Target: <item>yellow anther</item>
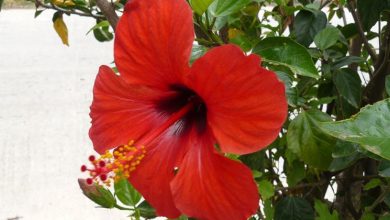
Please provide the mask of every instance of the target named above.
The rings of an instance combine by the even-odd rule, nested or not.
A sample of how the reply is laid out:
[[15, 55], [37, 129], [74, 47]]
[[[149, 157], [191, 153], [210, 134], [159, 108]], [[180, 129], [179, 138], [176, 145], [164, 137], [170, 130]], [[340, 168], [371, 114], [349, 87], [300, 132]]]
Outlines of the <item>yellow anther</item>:
[[[132, 171], [136, 170], [136, 167], [140, 164], [142, 159], [146, 156], [146, 150], [145, 146], [141, 146], [137, 147], [133, 145], [134, 141], [130, 139], [129, 143], [119, 147], [111, 151], [107, 151], [98, 158], [91, 162], [97, 170], [90, 171], [90, 175], [94, 181], [98, 184], [103, 185], [110, 187], [113, 181], [117, 182], [118, 181], [123, 178], [129, 178]], [[107, 180], [102, 181], [100, 178], [102, 173], [107, 176]], [[104, 166], [104, 170], [100, 168]]]

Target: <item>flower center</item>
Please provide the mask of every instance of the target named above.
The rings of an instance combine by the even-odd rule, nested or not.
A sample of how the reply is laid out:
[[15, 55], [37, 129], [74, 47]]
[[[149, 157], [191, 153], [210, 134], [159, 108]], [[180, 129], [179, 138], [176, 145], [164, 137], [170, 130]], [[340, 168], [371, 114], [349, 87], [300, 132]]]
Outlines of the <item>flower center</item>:
[[179, 135], [188, 131], [192, 127], [196, 127], [199, 133], [204, 132], [206, 125], [207, 111], [205, 103], [200, 96], [199, 96], [192, 90], [183, 85], [178, 84], [174, 84], [170, 86], [172, 94], [158, 101], [155, 107], [158, 111], [163, 113], [161, 114], [166, 114], [170, 115], [181, 110], [187, 105], [191, 102], [192, 106], [191, 109], [178, 120], [181, 129], [175, 132]]
[[197, 111], [194, 107], [199, 108], [199, 100], [191, 97], [184, 106], [183, 106], [177, 111], [171, 114], [169, 118], [160, 126], [156, 129], [149, 133], [147, 137], [143, 138], [142, 144], [136, 144], [132, 139], [126, 144], [118, 147], [111, 151], [106, 151], [106, 153], [97, 158], [92, 155], [88, 158], [91, 164], [90, 168], [83, 164], [81, 167], [81, 172], [89, 172], [90, 177], [86, 180], [88, 184], [92, 184], [94, 182], [100, 185], [104, 184], [109, 186], [112, 181], [117, 181], [122, 178], [129, 178], [131, 174], [141, 162], [147, 153], [145, 146], [149, 145], [153, 140], [159, 136], [172, 125], [180, 120], [185, 120]]

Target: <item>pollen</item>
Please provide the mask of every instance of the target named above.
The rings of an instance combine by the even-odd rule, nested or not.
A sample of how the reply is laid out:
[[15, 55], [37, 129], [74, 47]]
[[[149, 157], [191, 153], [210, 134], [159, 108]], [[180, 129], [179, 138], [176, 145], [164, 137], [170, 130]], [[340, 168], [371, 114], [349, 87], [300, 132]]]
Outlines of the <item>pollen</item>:
[[131, 174], [141, 162], [146, 155], [146, 151], [145, 146], [142, 145], [138, 147], [134, 145], [134, 141], [130, 140], [127, 145], [120, 146], [115, 149], [111, 151], [107, 151], [99, 157], [95, 157], [94, 155], [89, 156], [88, 160], [89, 160], [93, 168], [90, 168], [85, 165], [81, 165], [81, 171], [84, 172], [88, 171], [89, 175], [89, 178], [87, 178], [87, 183], [90, 184], [97, 183], [95, 184], [110, 186], [111, 183], [118, 181], [123, 178], [129, 178]]

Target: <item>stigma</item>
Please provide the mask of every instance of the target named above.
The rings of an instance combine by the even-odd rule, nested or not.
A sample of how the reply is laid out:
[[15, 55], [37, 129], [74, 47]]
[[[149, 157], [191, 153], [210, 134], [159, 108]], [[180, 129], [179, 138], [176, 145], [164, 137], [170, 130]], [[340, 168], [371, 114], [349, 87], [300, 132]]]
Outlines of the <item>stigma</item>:
[[112, 182], [116, 182], [123, 178], [129, 179], [132, 173], [141, 162], [146, 155], [146, 151], [145, 146], [135, 146], [133, 140], [131, 140], [126, 144], [118, 147], [111, 151], [107, 151], [99, 157], [95, 157], [94, 155], [89, 156], [88, 160], [92, 166], [82, 165], [81, 168], [81, 172], [88, 172], [89, 176], [86, 180], [87, 184], [94, 184], [110, 186]]

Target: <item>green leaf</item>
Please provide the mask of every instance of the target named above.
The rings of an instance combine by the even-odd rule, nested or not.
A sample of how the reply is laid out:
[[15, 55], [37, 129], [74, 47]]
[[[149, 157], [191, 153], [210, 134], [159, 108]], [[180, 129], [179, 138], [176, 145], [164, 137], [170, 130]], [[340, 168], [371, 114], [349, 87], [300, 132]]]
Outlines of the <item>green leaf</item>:
[[191, 64], [196, 60], [202, 56], [207, 52], [208, 48], [204, 46], [200, 45], [194, 44], [192, 48], [190, 60], [190, 64]]
[[375, 220], [375, 217], [373, 213], [363, 213], [363, 217], [362, 215], [361, 220]]
[[110, 25], [108, 21], [107, 20], [103, 20], [105, 21], [102, 21], [98, 23], [89, 30], [86, 34], [87, 35], [92, 31], [96, 29], [98, 29], [104, 27], [109, 27]]
[[352, 56], [346, 56], [336, 60], [333, 64], [331, 68], [333, 70], [337, 70], [342, 67], [345, 66], [349, 65], [353, 63], [359, 63], [364, 61], [364, 59], [360, 57]]
[[333, 80], [339, 94], [349, 103], [357, 109], [360, 105], [362, 90], [361, 81], [359, 76], [357, 72], [355, 72], [351, 69], [345, 68], [346, 69], [341, 69], [335, 72], [333, 76]]
[[272, 201], [268, 200], [264, 201], [264, 212], [266, 219], [267, 220], [272, 220], [274, 219], [274, 215], [275, 209], [273, 206]]
[[190, 4], [193, 9], [197, 14], [201, 15], [207, 10], [209, 6], [214, 0], [190, 0]]
[[319, 49], [324, 50], [336, 44], [341, 34], [341, 32], [336, 28], [331, 26], [322, 30], [317, 34], [315, 35], [314, 42]]
[[188, 216], [182, 215], [178, 218], [176, 219], [179, 220], [187, 220], [190, 218], [186, 217]]
[[155, 210], [150, 204], [145, 201], [142, 202], [142, 203], [137, 206], [136, 210], [139, 210], [141, 216], [148, 219], [154, 218], [156, 217], [156, 213]]
[[229, 15], [237, 12], [251, 2], [251, 0], [216, 0], [212, 5], [212, 7], [210, 7], [211, 11], [211, 14], [215, 17], [220, 17]]
[[357, 7], [363, 26], [364, 30], [367, 31], [369, 30], [376, 24], [380, 17], [380, 13], [384, 10], [388, 8], [388, 3], [384, 0], [358, 0], [357, 3]]
[[91, 28], [87, 34], [92, 30], [95, 37], [98, 41], [102, 42], [109, 41], [113, 39], [113, 35], [109, 30], [110, 26], [108, 22], [109, 21], [102, 21], [98, 23], [93, 27]]
[[340, 140], [337, 140], [334, 149], [332, 153], [332, 157], [334, 158], [338, 158], [347, 157], [352, 155], [358, 152], [358, 145], [354, 143], [349, 142]]
[[386, 160], [382, 161], [381, 161], [379, 165], [378, 170], [379, 171], [378, 174], [383, 177], [390, 177], [390, 161]]
[[0, 12], [2, 8], [2, 6], [4, 1], [2, 0], [0, 0]]
[[[34, 14], [34, 18], [36, 18], [46, 9], [40, 10], [39, 10], [37, 9]], [[2, 0], [0, 0], [0, 1], [1, 1]]]
[[249, 38], [244, 34], [238, 34], [236, 37], [229, 39], [229, 42], [234, 44], [240, 47], [243, 51], [247, 52], [251, 50], [253, 46], [253, 45]]
[[294, 20], [294, 28], [295, 26], [294, 32], [298, 43], [299, 43], [307, 47], [312, 43], [314, 38], [317, 34], [320, 31], [326, 27], [327, 21], [326, 14], [323, 12], [318, 10], [308, 9], [304, 9], [299, 12], [296, 16]]
[[318, 215], [319, 216], [314, 219], [319, 220], [339, 220], [339, 216], [337, 211], [333, 211], [333, 213], [330, 213], [330, 212], [327, 205], [319, 200], [316, 199], [315, 202], [315, 206], [314, 206], [316, 211]]
[[124, 204], [130, 206], [134, 206], [140, 201], [142, 197], [141, 196], [134, 188], [129, 182], [127, 179], [123, 178], [113, 184], [114, 185], [115, 193], [119, 200]]
[[275, 211], [275, 220], [314, 220], [314, 212], [309, 202], [302, 198], [294, 197], [285, 197], [280, 201], [276, 204]]
[[390, 220], [390, 215], [388, 214], [387, 214], [383, 216], [380, 216], [378, 220]]
[[240, 162], [241, 161], [247, 166], [253, 170], [258, 170], [256, 171], [264, 170], [264, 165], [265, 161], [264, 156], [265, 158], [265, 152], [263, 151], [259, 151], [249, 154], [241, 155], [239, 158]]
[[287, 145], [289, 149], [299, 156], [300, 159], [309, 165], [324, 170], [328, 168], [332, 160], [332, 153], [336, 140], [332, 137], [323, 133], [317, 125], [321, 122], [326, 122], [331, 121], [330, 116], [320, 111], [312, 109], [301, 113], [291, 122], [288, 128], [287, 137]]
[[252, 174], [254, 179], [259, 178], [263, 176], [263, 173], [259, 171], [255, 170], [252, 170]]
[[364, 185], [363, 189], [365, 190], [369, 190], [381, 185], [382, 183], [383, 182], [379, 179], [377, 178], [373, 178], [375, 179], [371, 179], [368, 183]]
[[344, 157], [340, 157], [334, 158], [328, 168], [329, 171], [334, 172], [342, 170], [354, 164], [355, 162], [363, 157], [363, 155], [358, 152], [354, 152], [353, 154]]
[[390, 98], [382, 101], [378, 102], [373, 105], [369, 105], [361, 109], [359, 113], [349, 119], [335, 122], [321, 123], [320, 126], [323, 131], [331, 135], [340, 139], [360, 144], [365, 149], [386, 159], [390, 160], [390, 138]]
[[306, 175], [304, 163], [301, 163], [303, 162], [297, 160], [292, 163], [293, 164], [288, 166], [286, 172], [287, 178], [287, 182], [290, 187], [295, 185], [305, 178]]
[[261, 197], [263, 201], [267, 200], [273, 196], [275, 192], [275, 189], [272, 183], [266, 180], [263, 180], [258, 183], [258, 189], [260, 193]]
[[387, 95], [390, 96], [390, 75], [388, 75], [387, 77], [386, 75], [385, 83], [385, 87]]
[[275, 71], [279, 79], [284, 83], [285, 87], [285, 92], [287, 97], [288, 103], [291, 106], [296, 107], [298, 103], [298, 92], [296, 88], [292, 86], [293, 81], [292, 77], [288, 74], [284, 72], [279, 71]]
[[116, 199], [115, 198], [110, 191], [96, 184], [88, 185], [84, 179], [79, 179], [78, 181], [81, 189], [84, 195], [94, 202], [102, 207], [107, 208], [112, 208], [114, 207], [116, 203]]
[[305, 48], [289, 38], [283, 37], [268, 37], [259, 42], [253, 50], [253, 53], [259, 54], [264, 62], [274, 65], [281, 65], [286, 67], [296, 74], [315, 78], [319, 78], [319, 76], [312, 59], [309, 53]]

